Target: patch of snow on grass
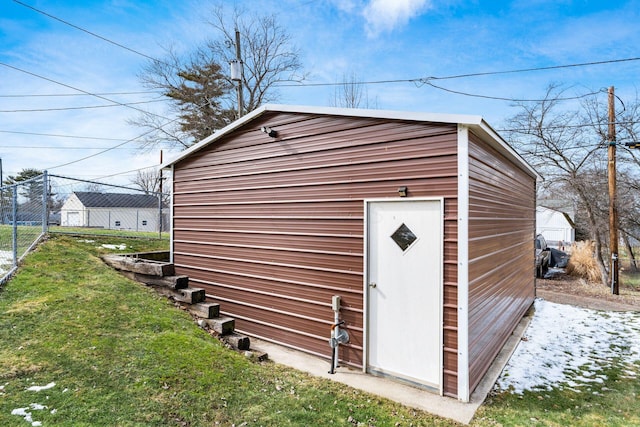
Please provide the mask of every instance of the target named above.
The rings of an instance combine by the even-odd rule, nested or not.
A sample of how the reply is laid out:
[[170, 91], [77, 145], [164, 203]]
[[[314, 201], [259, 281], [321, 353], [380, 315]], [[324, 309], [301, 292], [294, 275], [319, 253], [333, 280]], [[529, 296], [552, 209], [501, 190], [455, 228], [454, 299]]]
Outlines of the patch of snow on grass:
[[43, 425], [40, 421], [34, 421], [32, 416], [32, 412], [27, 411], [30, 410], [42, 410], [47, 408], [46, 406], [36, 403], [32, 403], [29, 407], [23, 408], [17, 408], [12, 410], [11, 414], [14, 415], [20, 416], [24, 418], [26, 422], [31, 423], [32, 427], [38, 427]]
[[603, 383], [607, 378], [602, 372], [603, 368], [616, 360], [628, 366], [636, 361], [640, 361], [640, 312], [608, 312], [585, 309], [572, 306], [553, 303], [538, 299], [535, 302], [535, 314], [523, 337], [497, 382], [496, 387], [501, 390], [510, 390], [514, 393], [522, 394], [526, 390], [550, 389], [564, 385], [573, 389], [592, 383]]
[[13, 253], [14, 252], [10, 251], [1, 250], [0, 253], [0, 274], [4, 273], [10, 270], [13, 264]]
[[103, 244], [101, 245], [103, 248], [115, 250], [116, 249], [121, 250], [125, 250], [127, 247], [127, 245], [125, 244], [116, 245], [114, 244]]
[[28, 388], [27, 391], [33, 391], [38, 392], [43, 390], [47, 390], [52, 388], [55, 386], [55, 382], [52, 382], [44, 386], [33, 386]]

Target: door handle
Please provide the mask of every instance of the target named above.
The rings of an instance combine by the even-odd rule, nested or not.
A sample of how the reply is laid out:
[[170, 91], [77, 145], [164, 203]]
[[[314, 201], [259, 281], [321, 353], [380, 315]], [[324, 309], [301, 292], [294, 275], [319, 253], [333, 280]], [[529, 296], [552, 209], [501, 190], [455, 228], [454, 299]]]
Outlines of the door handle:
[[377, 286], [377, 284], [373, 282], [371, 282], [370, 284], [369, 282], [369, 287], [374, 288], [378, 287]]

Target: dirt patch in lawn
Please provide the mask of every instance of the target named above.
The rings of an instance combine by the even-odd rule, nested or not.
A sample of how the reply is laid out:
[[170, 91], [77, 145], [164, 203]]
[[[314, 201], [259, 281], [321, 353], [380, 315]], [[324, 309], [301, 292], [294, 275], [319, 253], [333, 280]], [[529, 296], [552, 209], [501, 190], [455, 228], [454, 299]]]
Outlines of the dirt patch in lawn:
[[640, 311], [640, 291], [630, 286], [626, 286], [622, 283], [619, 290], [620, 295], [613, 295], [610, 288], [600, 283], [589, 282], [584, 279], [567, 275], [562, 269], [551, 269], [544, 279], [536, 279], [536, 292], [537, 296], [551, 302], [567, 304], [591, 309], [617, 311]]

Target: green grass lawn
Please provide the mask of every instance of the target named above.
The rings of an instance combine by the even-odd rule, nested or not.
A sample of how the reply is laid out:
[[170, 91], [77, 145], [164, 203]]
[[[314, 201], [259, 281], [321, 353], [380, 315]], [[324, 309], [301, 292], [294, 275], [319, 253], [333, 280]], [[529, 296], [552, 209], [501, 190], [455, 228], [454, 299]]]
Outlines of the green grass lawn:
[[[102, 263], [98, 255], [115, 251], [102, 248], [103, 243], [128, 245], [126, 252], [167, 249], [167, 240], [131, 239], [54, 235], [26, 258], [15, 277], [5, 285], [0, 294], [0, 426], [30, 426], [23, 416], [11, 414], [21, 407], [44, 426], [366, 426], [453, 426], [457, 424], [327, 380], [315, 378], [271, 362], [257, 363], [227, 348], [195, 324], [191, 317], [148, 288], [127, 279]], [[474, 426], [523, 425], [608, 425], [639, 425], [640, 402], [638, 381], [611, 374], [611, 380], [602, 387], [599, 395], [584, 396], [553, 392], [494, 396], [473, 421]], [[30, 386], [52, 386], [42, 391], [31, 391]]]
[[[18, 253], [19, 256], [23, 254], [40, 235], [42, 232], [42, 226], [18, 226], [17, 229]], [[10, 225], [0, 225], [0, 250], [7, 251], [13, 251], [13, 227]]]

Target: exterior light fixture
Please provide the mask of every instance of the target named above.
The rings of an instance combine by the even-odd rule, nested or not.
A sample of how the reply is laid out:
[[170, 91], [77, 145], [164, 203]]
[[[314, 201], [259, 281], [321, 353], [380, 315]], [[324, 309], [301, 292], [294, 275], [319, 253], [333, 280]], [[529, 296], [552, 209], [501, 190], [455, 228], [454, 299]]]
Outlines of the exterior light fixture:
[[278, 133], [274, 130], [269, 127], [263, 126], [262, 125], [261, 130], [262, 132], [273, 138], [277, 137]]
[[399, 187], [397, 191], [398, 191], [398, 195], [401, 197], [407, 197], [408, 189], [408, 187], [404, 186], [400, 187]]

